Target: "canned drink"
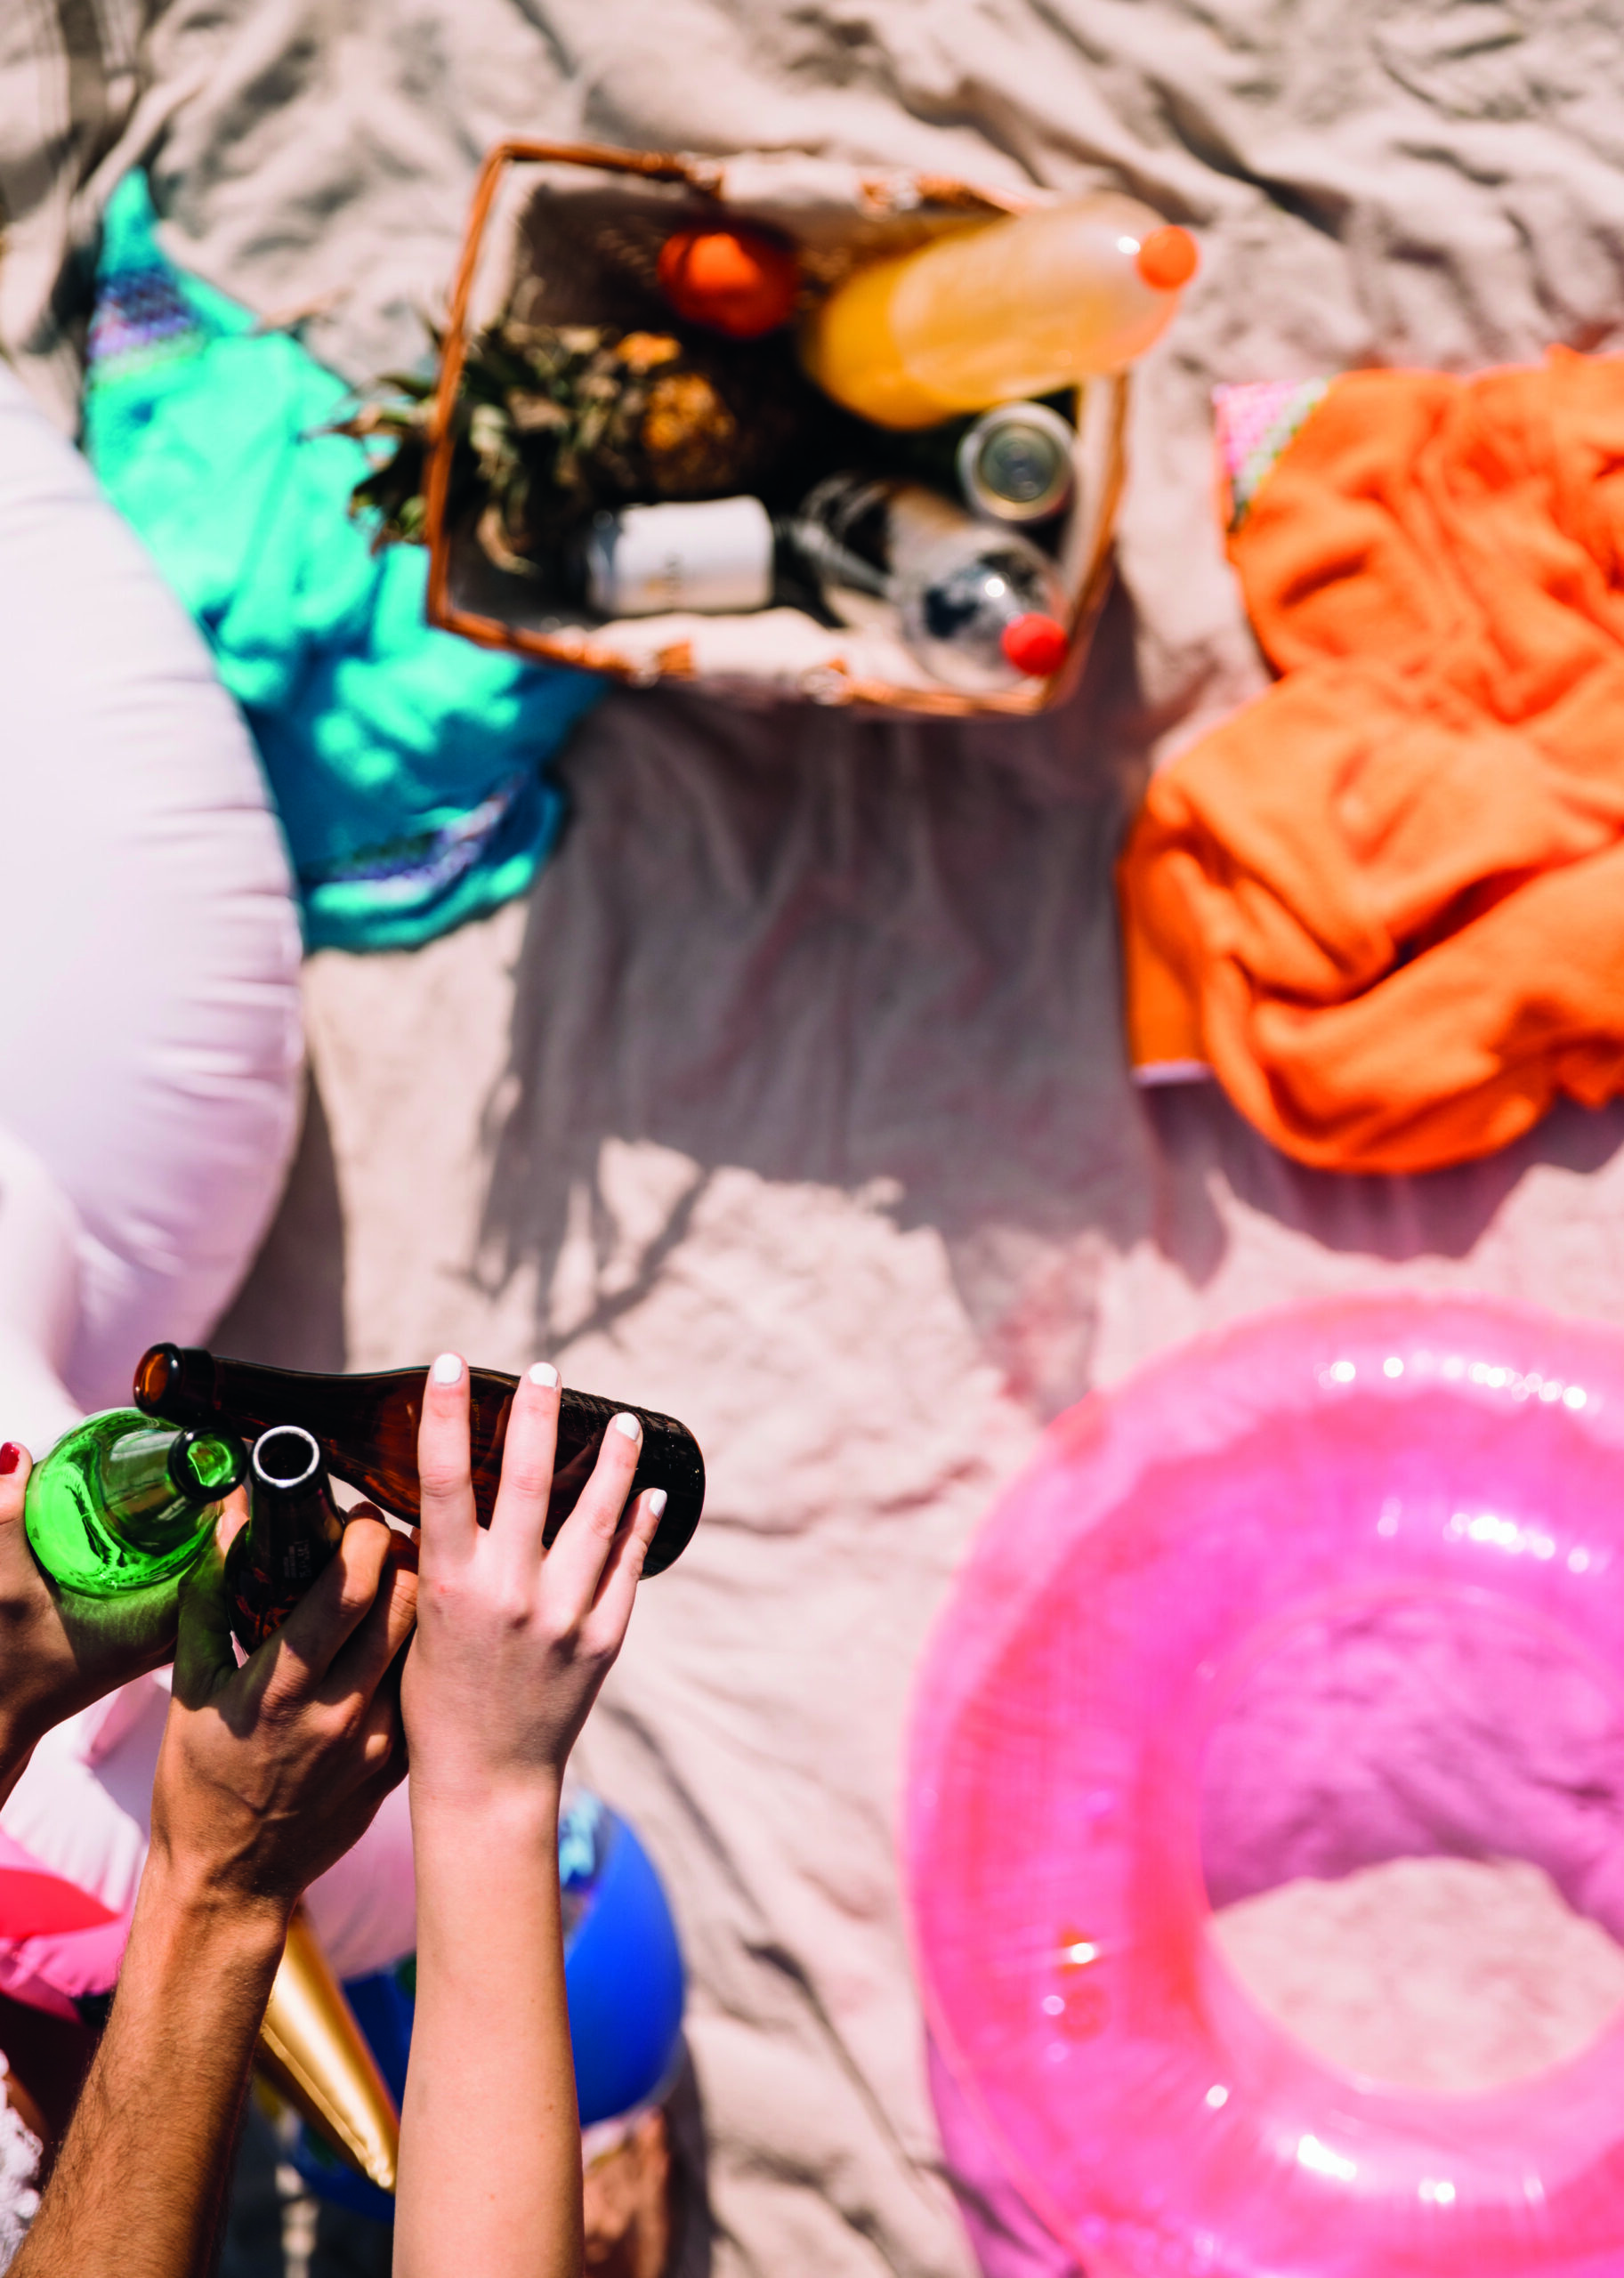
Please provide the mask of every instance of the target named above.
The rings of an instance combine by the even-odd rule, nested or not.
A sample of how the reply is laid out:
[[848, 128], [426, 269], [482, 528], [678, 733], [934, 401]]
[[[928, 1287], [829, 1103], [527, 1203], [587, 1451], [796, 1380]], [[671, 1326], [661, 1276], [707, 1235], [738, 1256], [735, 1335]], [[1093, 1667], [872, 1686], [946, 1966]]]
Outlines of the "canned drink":
[[957, 474], [967, 503], [977, 514], [989, 521], [1021, 524], [1044, 521], [1060, 513], [1072, 499], [1075, 484], [1073, 453], [1077, 437], [1066, 421], [1046, 406], [1032, 401], [1002, 405], [984, 415], [964, 436], [957, 455]]
[[681, 610], [723, 614], [764, 609], [772, 598], [773, 530], [764, 505], [752, 496], [713, 501], [641, 505], [595, 517], [585, 546], [588, 605], [605, 617], [632, 617]]

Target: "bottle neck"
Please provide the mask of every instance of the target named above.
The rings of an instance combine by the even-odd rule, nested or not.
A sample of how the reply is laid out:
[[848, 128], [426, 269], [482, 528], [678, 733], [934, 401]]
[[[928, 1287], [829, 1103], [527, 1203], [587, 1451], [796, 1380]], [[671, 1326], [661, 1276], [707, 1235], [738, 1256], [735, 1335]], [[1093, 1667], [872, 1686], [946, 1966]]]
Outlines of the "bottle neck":
[[344, 1524], [328, 1490], [320, 1449], [311, 1433], [296, 1426], [278, 1426], [263, 1434], [255, 1446], [250, 1479], [250, 1523], [228, 1554], [227, 1572], [234, 1629], [245, 1650], [251, 1652], [284, 1622], [335, 1553]]
[[153, 1516], [192, 1498], [178, 1490], [169, 1470], [170, 1454], [182, 1438], [182, 1432], [159, 1426], [133, 1426], [101, 1450], [99, 1484], [106, 1508], [119, 1516], [134, 1519]]
[[891, 579], [885, 569], [844, 544], [825, 528], [802, 514], [781, 516], [775, 525], [779, 562], [778, 581], [780, 587], [798, 571], [809, 573], [820, 592], [841, 589], [885, 599], [891, 595]]
[[255, 1480], [250, 1496], [250, 1532], [255, 1544], [270, 1547], [294, 1538], [330, 1544], [335, 1543], [344, 1523], [324, 1477], [306, 1487], [288, 1490], [269, 1489]]
[[132, 1417], [129, 1428], [109, 1437], [99, 1449], [96, 1487], [109, 1523], [132, 1546], [159, 1549], [177, 1531], [193, 1531], [244, 1476], [246, 1458], [241, 1444], [227, 1434], [153, 1427]]
[[890, 598], [894, 553], [892, 513], [899, 484], [850, 473], [830, 475], [815, 486], [792, 514], [781, 518], [777, 527], [781, 544], [788, 546], [824, 590], [841, 589], [880, 598]]
[[393, 1372], [384, 1377], [345, 1377], [286, 1370], [217, 1356], [202, 1348], [151, 1347], [137, 1368], [134, 1383], [135, 1405], [145, 1414], [172, 1425], [204, 1426], [221, 1419], [235, 1433], [252, 1442], [281, 1424], [297, 1421], [319, 1434], [339, 1429], [353, 1418], [355, 1404], [373, 1386], [406, 1379], [412, 1372]]
[[[259, 1562], [269, 1570], [285, 1563], [288, 1546], [297, 1543], [318, 1554], [330, 1554], [342, 1534], [343, 1521], [332, 1498], [318, 1442], [310, 1431], [285, 1424], [268, 1430], [255, 1442], [250, 1472], [250, 1533]], [[308, 1569], [309, 1558], [296, 1563]]]

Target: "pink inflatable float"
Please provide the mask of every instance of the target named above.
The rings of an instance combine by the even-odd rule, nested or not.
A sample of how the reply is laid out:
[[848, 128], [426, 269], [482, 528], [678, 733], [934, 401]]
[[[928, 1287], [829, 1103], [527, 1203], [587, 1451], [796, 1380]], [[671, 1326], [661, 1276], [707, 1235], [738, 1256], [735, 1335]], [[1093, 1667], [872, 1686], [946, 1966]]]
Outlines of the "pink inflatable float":
[[1624, 1346], [1614, 1334], [1493, 1305], [1419, 1299], [1354, 1303], [1265, 1318], [1188, 1349], [1061, 1418], [986, 1529], [932, 1643], [917, 1695], [904, 1847], [918, 1965], [947, 2112], [1092, 2278], [1184, 2278], [1184, 2274], [1598, 2278], [1624, 2270], [1624, 2011], [1574, 2058], [1511, 2085], [1466, 2096], [1400, 2089], [1323, 2062], [1265, 2017], [1228, 1969], [1208, 1929], [1213, 1909], [1300, 1876], [1336, 1878], [1395, 1856], [1532, 1860], [1571, 1907], [1624, 1941]]

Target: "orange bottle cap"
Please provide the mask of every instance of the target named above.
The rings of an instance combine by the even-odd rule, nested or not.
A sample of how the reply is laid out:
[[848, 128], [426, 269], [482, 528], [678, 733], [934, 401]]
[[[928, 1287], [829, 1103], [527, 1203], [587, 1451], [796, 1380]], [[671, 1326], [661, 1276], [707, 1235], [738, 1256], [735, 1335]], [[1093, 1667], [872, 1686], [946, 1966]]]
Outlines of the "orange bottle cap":
[[1069, 642], [1064, 628], [1053, 618], [1039, 612], [1028, 612], [1014, 618], [1004, 630], [1000, 644], [1006, 660], [1019, 672], [1035, 677], [1046, 677], [1059, 669], [1068, 655]]
[[1178, 225], [1165, 225], [1150, 232], [1141, 243], [1135, 262], [1141, 279], [1155, 290], [1172, 291], [1184, 287], [1194, 275], [1199, 264], [1199, 250], [1192, 233]]

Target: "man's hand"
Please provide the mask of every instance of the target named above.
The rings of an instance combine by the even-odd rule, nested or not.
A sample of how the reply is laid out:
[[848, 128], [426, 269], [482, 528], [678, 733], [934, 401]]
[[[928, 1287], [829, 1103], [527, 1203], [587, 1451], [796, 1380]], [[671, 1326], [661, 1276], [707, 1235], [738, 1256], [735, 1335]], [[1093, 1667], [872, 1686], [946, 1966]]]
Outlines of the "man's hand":
[[560, 1393], [556, 1372], [544, 1365], [521, 1379], [509, 1413], [497, 1502], [489, 1531], [478, 1527], [471, 1483], [468, 1370], [455, 1355], [442, 1356], [428, 1375], [419, 1437], [422, 1591], [417, 1633], [402, 1681], [403, 1708], [411, 1747], [414, 1820], [427, 1807], [537, 1798], [546, 1810], [555, 1805], [566, 1759], [625, 1635], [649, 1542], [666, 1505], [663, 1491], [651, 1490], [624, 1509], [642, 1444], [635, 1418], [617, 1417], [606, 1433], [594, 1471], [549, 1550], [542, 1547], [555, 1451]]
[[32, 1466], [28, 1452], [14, 1442], [0, 1443], [0, 1802], [16, 1783], [36, 1743], [50, 1728], [136, 1676], [166, 1662], [174, 1646], [171, 1593], [166, 1589], [134, 1593], [128, 1601], [97, 1601], [93, 1608], [63, 1595], [40, 1569], [29, 1547], [23, 1523], [26, 1490]]
[[239, 1668], [230, 1639], [221, 1550], [214, 1545], [182, 1594], [174, 1693], [155, 1781], [151, 1844], [109, 2023], [34, 2227], [12, 2267], [18, 2278], [187, 2278], [210, 2269], [228, 2162], [255, 2041], [293, 1908], [303, 1888], [353, 1842], [405, 1768], [394, 1670], [410, 1628], [416, 1591], [410, 1545], [372, 1515], [351, 1515], [336, 1555], [282, 1628]]
[[363, 1506], [347, 1523], [337, 1553], [282, 1628], [238, 1668], [231, 1637], [222, 1551], [213, 1545], [183, 1588], [172, 1701], [154, 1781], [150, 1853], [157, 1870], [193, 1891], [241, 1905], [263, 1902], [287, 1914], [303, 1889], [351, 1846], [406, 1769], [394, 1664], [410, 1632], [417, 1596], [413, 1547]]

